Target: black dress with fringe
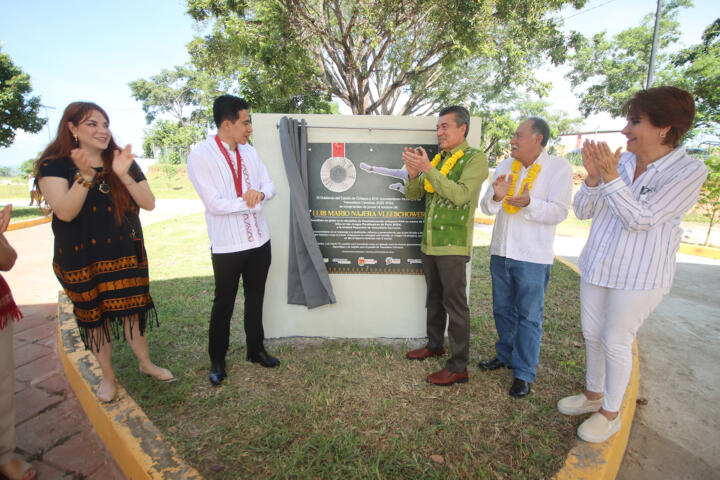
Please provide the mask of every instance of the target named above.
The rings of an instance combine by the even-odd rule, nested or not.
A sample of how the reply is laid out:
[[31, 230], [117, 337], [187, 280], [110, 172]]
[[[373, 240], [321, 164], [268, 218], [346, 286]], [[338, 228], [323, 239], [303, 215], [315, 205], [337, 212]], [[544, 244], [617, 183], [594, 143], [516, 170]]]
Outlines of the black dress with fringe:
[[[118, 340], [123, 329], [123, 319], [128, 318], [133, 322], [138, 318], [141, 335], [148, 328], [157, 325], [157, 315], [149, 290], [148, 266], [137, 206], [131, 198], [132, 206], [121, 225], [116, 222], [114, 211], [115, 206], [109, 191], [108, 178], [103, 182], [98, 182], [90, 189], [80, 212], [72, 221], [65, 222], [53, 215], [52, 226], [55, 239], [53, 265], [56, 276], [73, 304], [79, 330], [86, 349], [98, 350], [103, 343], [111, 341], [111, 336]], [[37, 177], [60, 177], [68, 180], [68, 184], [72, 187], [77, 169], [69, 158], [43, 161]], [[138, 182], [146, 178], [134, 161], [129, 173]]]

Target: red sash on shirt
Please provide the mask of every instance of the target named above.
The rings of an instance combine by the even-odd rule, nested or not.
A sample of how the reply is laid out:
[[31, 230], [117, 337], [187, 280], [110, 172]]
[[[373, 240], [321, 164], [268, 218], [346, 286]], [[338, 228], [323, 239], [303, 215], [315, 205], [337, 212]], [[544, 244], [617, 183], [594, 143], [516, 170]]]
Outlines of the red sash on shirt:
[[218, 136], [216, 134], [215, 140], [220, 150], [224, 156], [229, 167], [232, 173], [236, 191], [238, 197], [242, 197], [242, 180], [240, 175], [241, 169], [241, 165], [242, 159], [239, 152], [239, 149], [236, 144], [236, 157], [238, 169], [236, 171], [232, 163], [229, 153], [225, 148]]

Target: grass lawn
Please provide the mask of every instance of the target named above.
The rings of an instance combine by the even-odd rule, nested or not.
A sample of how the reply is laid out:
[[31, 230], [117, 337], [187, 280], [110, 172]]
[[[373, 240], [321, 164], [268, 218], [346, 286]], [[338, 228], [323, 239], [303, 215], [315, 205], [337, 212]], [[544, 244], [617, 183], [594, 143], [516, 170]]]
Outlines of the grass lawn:
[[[147, 174], [147, 178], [153, 192], [157, 198], [168, 199], [199, 199], [187, 176], [186, 170], [184, 166], [179, 166], [175, 167], [169, 166], [166, 168], [159, 167], [151, 167]], [[29, 193], [27, 187], [27, 181], [21, 177], [7, 177], [5, 183], [0, 183], [0, 207], [10, 200], [15, 202], [22, 201], [29, 202]]]
[[22, 221], [44, 216], [50, 213], [49, 210], [40, 208], [35, 206], [30, 207], [30, 206], [21, 207], [17, 206], [13, 206], [11, 214], [11, 223]]
[[212, 388], [208, 382], [207, 329], [213, 286], [206, 231], [201, 214], [148, 226], [145, 230], [151, 275], [151, 291], [160, 315], [161, 327], [149, 333], [150, 350], [157, 363], [171, 368], [179, 381], [164, 385], [140, 374], [129, 346], [121, 341], [113, 358], [121, 382], [186, 461], [210, 479], [265, 478], [300, 478], [387, 479], [548, 478], [562, 466], [581, 419], [562, 416], [554, 408], [559, 397], [581, 390], [584, 382], [584, 347], [579, 324], [578, 276], [564, 265], [555, 263], [547, 296], [542, 354], [532, 394], [524, 400], [514, 400], [506, 394], [512, 381], [511, 371], [479, 372], [476, 361], [493, 356], [496, 337], [492, 316], [487, 245], [474, 248], [471, 294], [472, 333], [470, 383], [444, 388], [426, 384], [425, 376], [442, 367], [443, 360], [407, 361], [405, 341], [373, 341], [294, 339], [269, 341], [269, 348], [283, 363], [272, 371], [246, 361], [242, 327], [242, 291], [237, 297], [228, 356], [228, 378], [221, 388]]
[[14, 177], [4, 177], [0, 183], [0, 205], [7, 203], [4, 199], [24, 199], [29, 203], [30, 197], [26, 178], [21, 176], [16, 176]]
[[170, 167], [151, 166], [147, 174], [147, 179], [155, 196], [162, 199], [199, 199], [196, 192], [188, 178], [185, 166]]

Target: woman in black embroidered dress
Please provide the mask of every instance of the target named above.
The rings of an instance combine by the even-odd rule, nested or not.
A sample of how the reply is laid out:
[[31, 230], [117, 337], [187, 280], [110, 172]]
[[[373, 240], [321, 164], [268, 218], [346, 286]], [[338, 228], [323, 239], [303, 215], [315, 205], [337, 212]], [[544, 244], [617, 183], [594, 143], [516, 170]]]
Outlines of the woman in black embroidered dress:
[[117, 390], [111, 359], [111, 336], [119, 339], [121, 329], [138, 359], [140, 371], [163, 381], [174, 379], [170, 371], [152, 364], [144, 331], [158, 321], [149, 289], [148, 269], [138, 212], [140, 207], [152, 211], [155, 199], [143, 174], [134, 160], [130, 145], [121, 150], [116, 144], [109, 129], [109, 119], [104, 110], [94, 103], [74, 102], [65, 109], [56, 138], [45, 150], [35, 165], [36, 176], [41, 193], [54, 212], [52, 227], [55, 238], [53, 267], [57, 277], [71, 301], [85, 347], [94, 353], [103, 371], [103, 376], [96, 396], [105, 403], [113, 400]]

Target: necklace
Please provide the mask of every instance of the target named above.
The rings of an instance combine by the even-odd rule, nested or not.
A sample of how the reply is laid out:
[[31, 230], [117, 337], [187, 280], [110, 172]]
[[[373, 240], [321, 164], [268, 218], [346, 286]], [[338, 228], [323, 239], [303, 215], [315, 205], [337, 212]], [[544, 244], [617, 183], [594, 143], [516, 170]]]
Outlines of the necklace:
[[[464, 154], [463, 150], [459, 150], [446, 160], [440, 170], [441, 174], [446, 177], [456, 163]], [[424, 183], [424, 189], [429, 193], [434, 193], [435, 191], [432, 185], [426, 177]], [[437, 153], [431, 162], [432, 166], [436, 168], [439, 163], [441, 158], [441, 153]]]
[[[503, 201], [503, 208], [507, 214], [514, 214], [522, 208], [507, 204], [507, 198], [514, 196], [517, 181], [522, 163], [518, 160], [514, 159], [511, 165], [511, 170], [513, 174], [510, 188]], [[528, 174], [521, 183], [519, 191], [522, 192], [525, 186], [527, 185], [526, 191], [529, 192], [541, 168], [541, 167], [538, 163], [534, 163], [528, 170]]]
[[107, 175], [108, 171], [104, 168], [95, 175], [98, 181], [98, 189], [101, 193], [106, 194], [110, 193], [110, 188], [107, 182]]

